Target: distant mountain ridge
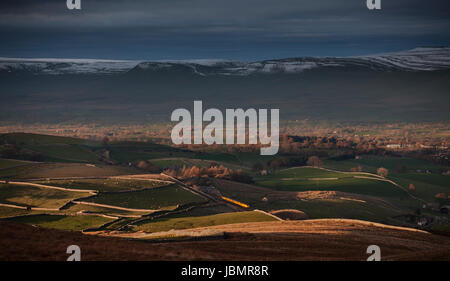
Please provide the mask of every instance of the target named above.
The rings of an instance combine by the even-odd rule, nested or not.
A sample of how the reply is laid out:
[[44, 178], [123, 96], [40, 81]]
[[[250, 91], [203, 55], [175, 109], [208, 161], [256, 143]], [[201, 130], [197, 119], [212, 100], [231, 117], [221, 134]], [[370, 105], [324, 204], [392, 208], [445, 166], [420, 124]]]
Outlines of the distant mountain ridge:
[[267, 60], [252, 62], [244, 62], [220, 60], [210, 60], [152, 61], [108, 60], [86, 59], [34, 59], [0, 58], [0, 71], [12, 72], [17, 71], [28, 71], [37, 74], [105, 74], [124, 73], [130, 71], [175, 71], [186, 70], [201, 76], [212, 75], [237, 75], [242, 76], [254, 74], [297, 73], [312, 69], [324, 67], [363, 67], [374, 70], [427, 71], [450, 69], [450, 47], [421, 47], [406, 51], [364, 56], [346, 57], [303, 57]]
[[28, 71], [37, 74], [85, 74], [89, 73], [93, 74], [118, 73], [122, 73], [127, 71], [136, 66], [139, 62], [135, 61], [117, 60], [80, 59], [67, 59], [45, 58], [8, 58], [0, 57], [0, 72]]
[[279, 108], [281, 120], [297, 120], [302, 119], [351, 122], [443, 121], [450, 120], [449, 106], [450, 102], [450, 47], [437, 48], [418, 48], [408, 51], [367, 56], [339, 58], [314, 58], [310, 57], [267, 60], [256, 62], [239, 62], [219, 60], [163, 61], [155, 62], [92, 60], [50, 59], [0, 59], [0, 122], [115, 122], [170, 122], [170, 112], [180, 107], [191, 108], [194, 100], [202, 100], [205, 108]]

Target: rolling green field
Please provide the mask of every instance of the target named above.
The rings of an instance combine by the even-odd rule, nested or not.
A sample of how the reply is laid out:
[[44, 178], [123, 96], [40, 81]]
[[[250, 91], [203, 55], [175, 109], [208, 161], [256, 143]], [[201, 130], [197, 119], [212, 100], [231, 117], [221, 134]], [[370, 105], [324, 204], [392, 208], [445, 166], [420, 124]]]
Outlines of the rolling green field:
[[[388, 222], [387, 218], [393, 216], [409, 211], [407, 208], [395, 206], [389, 201], [361, 195], [356, 195], [352, 197], [330, 196], [321, 197], [312, 195], [298, 198], [297, 192], [283, 191], [252, 185], [244, 184], [223, 180], [215, 180], [215, 186], [223, 195], [245, 203], [254, 208], [269, 211], [284, 209], [296, 209], [305, 212], [310, 219], [323, 218], [357, 218], [380, 222]], [[404, 202], [411, 203], [409, 199], [405, 197]], [[261, 200], [266, 197], [268, 200]]]
[[384, 157], [380, 156], [363, 155], [358, 159], [340, 160], [342, 161], [326, 160], [324, 162], [324, 166], [328, 168], [344, 171], [348, 171], [352, 168], [356, 168], [359, 164], [363, 169], [365, 171], [376, 173], [377, 168], [384, 167], [388, 169], [391, 173], [395, 173], [397, 166], [402, 165], [408, 169], [417, 170], [427, 170], [438, 172], [443, 167], [424, 160], [410, 158], [404, 157], [396, 157], [388, 156]]
[[168, 231], [172, 229], [186, 229], [219, 225], [237, 223], [252, 222], [273, 221], [277, 219], [256, 211], [249, 211], [247, 212], [239, 212], [227, 213], [205, 216], [189, 216], [189, 214], [179, 215], [173, 215], [162, 218], [136, 223], [136, 227], [133, 227], [133, 230], [140, 231], [153, 232]]
[[74, 163], [30, 163], [29, 165], [9, 168], [0, 170], [0, 177], [6, 178], [23, 179], [38, 179], [74, 177], [99, 177], [114, 176], [137, 173], [136, 170], [125, 167], [116, 166], [98, 165]]
[[238, 153], [234, 153], [235, 157], [238, 159], [240, 164], [248, 166], [248, 167], [252, 167], [253, 164], [258, 163], [267, 163], [268, 161], [276, 158], [276, 156], [272, 156], [260, 155], [259, 153], [243, 152], [236, 152]]
[[[390, 183], [380, 180], [375, 177], [365, 178], [356, 178], [354, 174], [348, 174], [326, 171], [321, 169], [305, 167], [306, 168], [293, 168], [279, 171], [267, 176], [258, 178], [257, 181], [258, 185], [284, 191], [309, 191], [326, 190], [346, 192], [360, 194], [384, 197], [402, 197], [407, 196], [406, 192]], [[367, 175], [360, 174], [358, 175], [367, 177]]]
[[198, 206], [194, 208], [189, 210], [187, 214], [194, 217], [201, 216], [206, 216], [218, 214], [223, 213], [228, 213], [235, 212], [236, 210], [223, 203], [215, 203], [215, 204], [207, 206]]
[[3, 169], [15, 167], [23, 165], [25, 165], [29, 164], [29, 162], [17, 160], [7, 159], [0, 159], [0, 169]]
[[88, 141], [80, 139], [75, 138], [47, 135], [27, 133], [10, 133], [6, 134], [0, 134], [0, 141], [3, 142], [13, 143], [14, 142], [20, 145], [21, 144], [45, 145], [52, 144], [84, 144], [84, 143], [93, 145], [98, 144], [98, 142]]
[[108, 193], [100, 194], [96, 197], [90, 198], [83, 201], [116, 206], [135, 209], [151, 209], [172, 208], [176, 206], [191, 203], [197, 203], [204, 202], [203, 198], [179, 187], [175, 185], [159, 188], [152, 190], [147, 190], [123, 193]]
[[114, 142], [110, 144], [111, 158], [122, 163], [134, 162], [140, 160], [146, 160], [159, 158], [176, 157], [192, 157], [196, 154], [191, 151], [186, 151], [175, 148], [169, 146], [156, 144], [148, 142]]
[[28, 216], [13, 218], [8, 219], [10, 220], [28, 224], [37, 225], [42, 227], [60, 229], [68, 230], [79, 231], [86, 229], [100, 226], [108, 222], [113, 221], [113, 219], [100, 216], [90, 215], [69, 216], [61, 215], [31, 215], [33, 216]]
[[[155, 160], [154, 164], [159, 167], [176, 166], [191, 165], [182, 160], [166, 161], [165, 158], [182, 158], [194, 160], [206, 160], [205, 162], [199, 161], [198, 164], [207, 163], [207, 161], [214, 161], [238, 165], [245, 163], [242, 160], [253, 163], [254, 159], [263, 159], [258, 154], [252, 153], [240, 153], [235, 154], [231, 153], [205, 152], [200, 152], [176, 148], [170, 146], [148, 142], [126, 141], [114, 141], [107, 144], [111, 159], [123, 164], [133, 163], [142, 160]], [[12, 133], [8, 134], [0, 134], [0, 143], [4, 142], [9, 144], [14, 143], [16, 147], [26, 151], [36, 153], [40, 155], [40, 161], [47, 162], [90, 163], [98, 164], [102, 152], [107, 147], [99, 141], [86, 140], [68, 137], [23, 133]], [[17, 155], [11, 158], [22, 159], [29, 159], [22, 155]], [[0, 145], [0, 153], [2, 148]]]
[[450, 175], [433, 174], [419, 173], [407, 173], [403, 174], [395, 175], [405, 179], [406, 179], [417, 182], [425, 182], [433, 185], [440, 186], [447, 188], [447, 191], [450, 191]]
[[[348, 170], [359, 165], [366, 171], [375, 172], [378, 167], [384, 167], [389, 169], [389, 173], [388, 178], [391, 179], [406, 189], [412, 184], [414, 185], [416, 190], [412, 191], [408, 191], [411, 195], [415, 196], [427, 202], [434, 202], [436, 193], [450, 193], [450, 176], [440, 174], [441, 170], [446, 168], [445, 167], [422, 160], [403, 157], [389, 157], [371, 156], [363, 155], [360, 159], [356, 159], [337, 161], [326, 160], [323, 164], [327, 167], [342, 170]], [[405, 173], [396, 171], [398, 166], [402, 166], [406, 168], [407, 172]], [[426, 169], [433, 173], [425, 173]], [[423, 172], [415, 172], [418, 170]]]
[[197, 155], [196, 156], [195, 158], [203, 160], [207, 160], [223, 162], [228, 162], [232, 163], [239, 164], [239, 160], [235, 155], [227, 153], [216, 153], [212, 152], [214, 153], [201, 153]]
[[81, 192], [64, 191], [60, 190], [30, 186], [7, 184], [0, 184], [0, 203], [19, 205], [19, 206], [47, 208], [58, 208], [60, 207], [69, 201], [80, 197], [89, 196], [89, 193]]
[[307, 178], [311, 179], [318, 178], [341, 178], [350, 177], [355, 175], [360, 176], [368, 176], [376, 178], [378, 176], [361, 173], [354, 173], [348, 174], [337, 171], [330, 171], [318, 168], [308, 167], [295, 167], [291, 168], [279, 170], [274, 173], [260, 178], [268, 178], [272, 177], [277, 178]]
[[128, 191], [137, 190], [147, 188], [151, 188], [165, 185], [167, 184], [155, 181], [129, 179], [107, 178], [104, 179], [88, 179], [66, 180], [35, 181], [37, 183], [47, 185], [67, 188], [72, 189], [78, 189], [97, 190], [101, 192], [105, 192]]
[[[244, 184], [223, 180], [215, 180], [215, 186], [223, 195], [248, 204], [253, 208], [264, 210], [269, 212], [274, 210], [287, 209], [294, 209], [304, 211], [310, 219], [323, 218], [346, 218], [363, 219], [373, 221], [389, 223], [388, 217], [398, 215], [409, 211], [407, 208], [393, 205], [390, 200], [377, 199], [376, 197], [368, 197], [364, 195], [356, 195], [351, 197], [333, 196], [316, 196], [312, 193], [311, 196], [298, 197], [297, 192], [281, 191], [253, 185]], [[405, 204], [411, 204], [410, 198], [404, 198]], [[261, 200], [266, 197], [268, 200]]]
[[149, 162], [152, 163], [152, 164], [161, 168], [174, 167], [181, 167], [186, 166], [186, 167], [190, 166], [190, 163], [186, 161], [182, 158], [162, 158], [160, 159], [154, 159]]
[[396, 174], [391, 176], [392, 179], [403, 186], [408, 188], [411, 183], [415, 186], [415, 190], [409, 192], [413, 195], [422, 199], [427, 202], [435, 202], [435, 195], [439, 193], [443, 193], [450, 194], [450, 176], [448, 175], [417, 173], [412, 174], [406, 173], [404, 174]]
[[99, 162], [98, 157], [89, 147], [83, 145], [73, 144], [50, 144], [48, 145], [26, 145], [25, 147], [33, 151], [38, 152], [44, 155], [42, 160], [46, 162], [78, 162], [95, 163]]
[[[201, 203], [185, 213], [172, 214], [151, 220], [141, 221], [132, 229], [152, 232], [244, 222], [273, 220], [274, 218], [255, 211], [239, 212], [223, 202], [212, 200], [206, 204], [206, 199], [175, 185], [136, 179], [120, 179], [107, 177], [147, 173], [134, 167], [138, 160], [146, 160], [161, 168], [190, 166], [205, 167], [220, 165], [236, 170], [240, 169], [251, 173], [256, 184], [245, 184], [233, 181], [211, 178], [207, 181], [213, 183], [212, 194], [225, 196], [246, 204], [251, 208], [269, 211], [284, 209], [302, 210], [310, 218], [347, 218], [399, 224], [391, 218], [399, 215], [414, 214], [426, 202], [436, 202], [435, 195], [439, 193], [450, 194], [450, 177], [439, 174], [445, 167], [422, 160], [403, 157], [360, 155], [360, 159], [337, 160], [323, 159], [323, 166], [337, 171], [308, 167], [298, 167], [274, 170], [267, 176], [261, 176], [251, 169], [255, 163], [265, 164], [279, 156], [263, 157], [257, 153], [243, 152], [222, 153], [212, 149], [205, 152], [193, 151], [147, 142], [122, 141], [105, 143], [72, 138], [27, 134], [2, 134], [0, 140], [4, 149], [14, 144], [24, 151], [17, 159], [30, 152], [39, 153], [43, 162], [35, 162], [0, 158], [0, 178], [13, 181], [32, 180], [36, 183], [70, 189], [99, 190], [100, 194], [82, 201], [133, 209], [162, 210], [172, 210], [181, 205]], [[138, 216], [146, 215], [150, 211], [128, 210], [82, 204], [71, 204], [59, 211], [26, 210], [0, 206], [0, 217], [31, 215], [16, 221], [54, 228], [79, 230], [102, 225], [112, 219], [91, 215], [80, 215], [80, 213], [107, 214], [122, 218], [105, 229], [114, 230], [138, 220]], [[74, 199], [89, 196], [87, 192], [64, 191], [39, 187], [8, 184], [0, 184], [0, 203], [12, 204], [28, 207], [56, 209]], [[360, 165], [363, 171], [375, 173], [380, 166], [389, 169], [388, 179], [398, 183], [401, 187], [382, 180], [379, 176], [362, 173], [342, 173]], [[100, 162], [105, 149], [111, 150], [108, 164]], [[336, 150], [322, 150], [330, 158], [342, 151]], [[423, 214], [438, 215], [429, 210], [422, 210]], [[416, 170], [429, 170], [433, 173], [420, 173]], [[409, 184], [414, 184], [416, 190], [408, 190]], [[400, 174], [399, 165], [406, 168]]]
[[[377, 201], [371, 201], [367, 200], [362, 202], [349, 200], [344, 198], [336, 198], [332, 199], [323, 199], [301, 200], [282, 200], [271, 202], [269, 210], [290, 209], [297, 209], [307, 214], [309, 219], [332, 218], [339, 218], [358, 219], [386, 223], [390, 223], [389, 217], [401, 214], [409, 210], [395, 207], [387, 202]], [[261, 202], [255, 202], [254, 206], [264, 210], [264, 204]]]
[[93, 163], [98, 162], [98, 157], [94, 152], [94, 148], [98, 147], [101, 144], [99, 142], [89, 141], [74, 138], [45, 135], [22, 133], [13, 133], [11, 134], [4, 134], [0, 135], [0, 142], [14, 143], [18, 147], [40, 154], [42, 157], [42, 161], [51, 162], [86, 162]]

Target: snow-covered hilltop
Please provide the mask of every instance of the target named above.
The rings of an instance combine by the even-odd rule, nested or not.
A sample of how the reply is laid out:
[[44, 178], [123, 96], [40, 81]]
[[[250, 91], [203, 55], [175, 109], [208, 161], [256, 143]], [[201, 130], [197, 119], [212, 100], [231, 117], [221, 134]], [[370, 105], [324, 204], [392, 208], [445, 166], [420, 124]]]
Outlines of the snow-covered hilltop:
[[406, 51], [374, 55], [351, 57], [326, 57], [322, 58], [312, 57], [305, 57], [258, 61], [254, 62], [243, 62], [216, 60], [157, 61], [150, 62], [119, 60], [69, 59], [26, 59], [0, 58], [0, 71], [6, 72], [21, 71], [28, 71], [37, 74], [105, 74], [122, 73], [130, 71], [147, 71], [151, 72], [166, 71], [187, 71], [201, 76], [216, 75], [237, 75], [242, 76], [260, 73], [297, 73], [312, 69], [324, 67], [361, 67], [375, 70], [386, 71], [396, 70], [407, 71], [430, 71], [446, 69], [450, 69], [450, 47], [432, 48], [425, 48], [421, 47]]
[[450, 68], [450, 47], [434, 48], [428, 48], [422, 47], [402, 52], [401, 52], [359, 57], [360, 59], [375, 63], [389, 67], [408, 70], [423, 71], [430, 71]]
[[131, 69], [137, 65], [140, 61], [114, 60], [79, 59], [71, 59], [41, 58], [37, 59], [5, 58], [0, 57], [0, 71], [5, 71], [9, 72], [18, 71], [30, 71], [35, 73], [52, 74], [81, 74], [85, 73], [100, 74], [125, 72]]

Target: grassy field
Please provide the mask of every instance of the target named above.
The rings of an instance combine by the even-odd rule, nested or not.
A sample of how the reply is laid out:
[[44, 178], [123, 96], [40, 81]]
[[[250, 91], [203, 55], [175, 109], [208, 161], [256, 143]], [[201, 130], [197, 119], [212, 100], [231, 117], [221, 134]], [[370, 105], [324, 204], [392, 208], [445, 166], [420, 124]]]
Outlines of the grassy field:
[[[350, 218], [396, 224], [388, 218], [403, 214], [411, 214], [421, 207], [422, 201], [409, 195], [415, 196], [427, 202], [434, 202], [436, 193], [450, 193], [450, 176], [441, 175], [440, 170], [446, 168], [426, 161], [402, 157], [361, 155], [359, 159], [337, 161], [324, 159], [324, 167], [339, 170], [333, 171], [308, 167], [299, 167], [277, 170], [266, 176], [254, 176], [256, 184], [250, 185], [225, 180], [211, 179], [216, 189], [224, 196], [248, 205], [253, 208], [269, 211], [284, 209], [294, 209], [302, 211], [310, 218]], [[27, 134], [0, 134], [0, 143], [7, 143], [6, 148], [12, 144], [26, 151], [19, 158], [29, 152], [38, 152], [47, 163], [0, 159], [0, 178], [14, 180], [34, 180], [38, 183], [71, 189], [100, 190], [99, 196], [82, 200], [90, 202], [132, 209], [171, 210], [180, 205], [207, 202], [204, 198], [175, 185], [160, 187], [163, 183], [132, 179], [118, 179], [106, 177], [144, 173], [127, 165], [101, 165], [99, 156], [106, 146], [100, 142], [72, 138]], [[255, 163], [265, 164], [274, 157], [262, 157], [258, 153], [240, 152], [225, 153], [211, 150], [205, 152], [191, 151], [153, 143], [128, 141], [108, 143], [111, 159], [126, 164], [140, 160], [149, 160], [152, 164], [161, 168], [189, 166], [208, 167], [212, 165], [222, 165], [234, 170], [241, 169], [248, 172]], [[226, 204], [206, 204], [192, 209], [185, 214], [172, 215], [139, 224], [135, 230], [159, 231], [263, 220], [268, 217], [260, 213], [248, 212], [237, 213]], [[75, 192], [20, 185], [0, 184], [0, 202], [28, 207], [56, 209], [73, 199], [88, 196], [88, 192]], [[127, 216], [141, 216], [149, 211], [130, 211], [75, 203], [61, 211], [48, 211], [48, 216], [28, 217], [39, 225], [67, 229], [80, 229], [101, 224], [97, 216], [69, 216], [82, 212]], [[414, 184], [415, 190], [407, 191], [376, 176], [362, 173], [341, 173], [361, 165], [363, 171], [375, 173], [377, 168], [382, 167], [389, 169], [389, 178], [407, 189], [410, 184]], [[42, 214], [42, 212], [0, 207], [0, 217]], [[122, 225], [133, 222], [137, 218], [124, 218], [107, 229], [116, 229]], [[408, 172], [403, 174], [397, 171], [399, 166], [404, 166]], [[331, 157], [340, 151], [324, 150]], [[418, 170], [431, 170], [431, 174], [415, 172]]]
[[[354, 175], [367, 176], [371, 176], [366, 174], [361, 173], [349, 174], [342, 173], [338, 171], [330, 171], [318, 168], [308, 167], [293, 167], [295, 168], [282, 169], [268, 176], [260, 177], [263, 178], [268, 178], [272, 177], [277, 178], [307, 178], [311, 179], [318, 178], [339, 178], [350, 177]], [[371, 177], [376, 177], [375, 175]]]
[[38, 153], [42, 156], [42, 161], [53, 162], [89, 162], [91, 163], [98, 162], [98, 157], [94, 152], [95, 148], [99, 147], [100, 143], [93, 141], [88, 141], [75, 138], [45, 135], [22, 133], [13, 133], [11, 134], [4, 134], [0, 135], [0, 142], [14, 143], [14, 144], [22, 149], [26, 149]]
[[247, 152], [236, 152], [238, 153], [234, 153], [235, 157], [238, 159], [240, 164], [245, 165], [251, 168], [253, 164], [258, 163], [264, 164], [268, 162], [268, 161], [276, 158], [276, 156], [268, 156], [260, 155], [260, 153], [259, 152], [255, 153]]
[[109, 215], [116, 216], [138, 216], [143, 215], [148, 213], [149, 212], [130, 211], [110, 208], [98, 206], [94, 206], [83, 204], [76, 204], [72, 205], [66, 209], [59, 211], [60, 214], [75, 214], [79, 212], [85, 212], [92, 213]]
[[156, 165], [162, 167], [167, 165], [171, 166], [174, 165], [178, 166], [189, 165], [189, 163], [184, 162], [185, 159], [194, 160], [205, 160], [215, 162], [220, 162], [232, 164], [241, 164], [240, 160], [237, 155], [229, 153], [207, 152], [193, 151], [180, 149], [164, 145], [156, 144], [148, 142], [114, 142], [109, 145], [111, 153], [113, 159], [122, 163], [135, 162], [139, 160], [151, 160]]
[[236, 210], [223, 203], [218, 203], [213, 205], [205, 206], [199, 206], [192, 209], [187, 212], [188, 215], [193, 217], [200, 216], [206, 216], [224, 213], [228, 213], [233, 212]]
[[256, 211], [248, 211], [246, 212], [241, 212], [225, 213], [206, 216], [190, 216], [189, 214], [168, 216], [166, 217], [137, 223], [133, 230], [151, 232], [168, 231], [172, 229], [186, 229], [219, 225], [247, 222], [254, 222], [273, 221], [277, 219]]
[[109, 230], [117, 230], [131, 222], [135, 220], [135, 218], [120, 218], [120, 219], [113, 222], [114, 223], [109, 224], [102, 229]]
[[434, 185], [444, 187], [448, 189], [450, 189], [450, 176], [448, 175], [433, 174], [419, 173], [407, 173], [403, 174], [399, 174], [398, 176], [404, 179], [408, 179], [412, 181], [419, 182], [425, 182]]
[[44, 212], [40, 211], [30, 210], [14, 208], [10, 207], [0, 206], [0, 218], [12, 217], [16, 216], [20, 216], [34, 214], [40, 214]]
[[23, 165], [26, 165], [30, 163], [26, 161], [24, 161], [8, 159], [0, 159], [0, 169], [3, 169], [15, 167]]
[[81, 139], [48, 135], [37, 134], [25, 133], [9, 133], [7, 134], [0, 134], [0, 141], [2, 142], [15, 143], [19, 145], [26, 144], [40, 145], [57, 144], [89, 144], [93, 145], [97, 142], [88, 141]]
[[89, 195], [89, 193], [81, 192], [75, 192], [44, 188], [39, 187], [9, 184], [0, 184], [0, 203], [11, 204], [25, 206], [47, 208], [58, 208], [71, 200]]
[[43, 156], [43, 161], [48, 162], [78, 162], [95, 163], [99, 162], [98, 157], [90, 148], [84, 145], [72, 144], [49, 144], [47, 145], [27, 145], [24, 147], [33, 151], [41, 153]]
[[196, 155], [197, 160], [198, 159], [215, 161], [222, 162], [228, 162], [232, 163], [239, 164], [239, 160], [235, 155], [227, 153], [216, 153], [212, 152], [214, 153], [203, 153]]
[[[359, 159], [355, 159], [339, 161], [334, 161], [326, 160], [323, 164], [327, 167], [342, 170], [348, 170], [359, 165], [363, 168], [364, 171], [375, 172], [378, 167], [384, 167], [389, 169], [389, 174], [388, 178], [399, 184], [405, 188], [408, 188], [410, 184], [414, 185], [416, 190], [407, 191], [412, 195], [417, 197], [427, 202], [434, 202], [436, 193], [450, 193], [450, 176], [440, 174], [441, 170], [446, 168], [445, 167], [422, 160], [403, 157], [391, 157], [369, 156], [364, 155]], [[397, 171], [398, 166], [404, 166], [408, 172], [405, 173]], [[433, 173], [425, 173], [426, 169]], [[423, 172], [416, 172], [419, 170]]]
[[450, 176], [448, 175], [417, 173], [412, 174], [407, 173], [403, 174], [396, 174], [389, 177], [406, 188], [411, 184], [415, 185], [415, 190], [409, 192], [413, 195], [422, 199], [428, 202], [433, 202], [436, 200], [434, 196], [438, 193], [443, 193], [450, 194]]
[[165, 187], [152, 190], [148, 190], [124, 193], [115, 193], [99, 194], [99, 196], [88, 199], [84, 201], [110, 205], [135, 209], [154, 209], [169, 208], [184, 204], [205, 202], [203, 198], [181, 188], [177, 186], [173, 185], [171, 186]]
[[67, 188], [72, 189], [78, 189], [97, 190], [103, 192], [128, 191], [137, 190], [147, 188], [151, 188], [161, 186], [166, 184], [161, 182], [144, 180], [125, 179], [111, 178], [106, 178], [104, 179], [90, 179], [68, 180], [60, 180], [40, 181], [36, 181], [36, 183], [47, 185]]
[[404, 157], [396, 157], [388, 156], [384, 157], [380, 156], [363, 155], [358, 159], [352, 159], [339, 161], [327, 160], [324, 161], [324, 166], [328, 168], [344, 171], [348, 171], [352, 168], [356, 168], [359, 164], [365, 172], [366, 171], [375, 173], [378, 167], [384, 167], [388, 169], [391, 173], [395, 173], [397, 166], [403, 166], [408, 169], [417, 170], [428, 170], [436, 172], [439, 172], [442, 167], [436, 164], [423, 160], [416, 159]]
[[28, 224], [37, 225], [42, 227], [59, 229], [79, 231], [86, 229], [100, 226], [104, 224], [113, 220], [113, 219], [100, 216], [90, 215], [69, 216], [61, 215], [31, 215], [33, 216], [28, 216], [13, 218], [9, 219], [9, 220]]
[[150, 161], [152, 164], [161, 168], [174, 167], [180, 167], [187, 166], [185, 167], [191, 166], [189, 162], [185, 161], [184, 158], [163, 158], [161, 159], [154, 159]]
[[[208, 152], [193, 151], [175, 148], [170, 146], [148, 142], [124, 141], [108, 142], [108, 147], [111, 159], [124, 164], [141, 160], [155, 160], [154, 164], [160, 167], [190, 165], [182, 160], [174, 160], [166, 161], [165, 158], [182, 158], [194, 160], [206, 160], [205, 162], [199, 161], [198, 164], [213, 162], [222, 162], [237, 165], [243, 163], [241, 159], [246, 159], [253, 163], [255, 157], [263, 159], [257, 154], [248, 153], [240, 155], [229, 153], [219, 153], [214, 151]], [[100, 163], [99, 159], [102, 151], [105, 147], [100, 141], [93, 141], [67, 137], [22, 133], [0, 134], [0, 143], [5, 142], [27, 151], [37, 153], [41, 156], [41, 160], [45, 162], [91, 163]], [[19, 156], [14, 156], [19, 159], [29, 159]]]
[[[309, 218], [350, 218], [370, 220], [380, 222], [389, 222], [387, 217], [398, 215], [404, 212], [408, 212], [408, 208], [394, 206], [390, 201], [371, 196], [354, 194], [342, 194], [338, 192], [320, 191], [293, 192], [289, 191], [280, 191], [258, 186], [239, 183], [223, 180], [215, 180], [215, 186], [223, 195], [247, 204], [254, 208], [270, 211], [284, 209], [295, 209], [305, 212]], [[411, 199], [404, 197], [405, 205], [411, 205]]]
[[[258, 185], [284, 191], [312, 191], [322, 190], [347, 192], [352, 193], [376, 196], [385, 197], [401, 197], [408, 196], [406, 192], [390, 183], [376, 179], [376, 177], [370, 177], [375, 179], [360, 178], [356, 178], [354, 174], [347, 174], [336, 172], [332, 172], [315, 168], [294, 168], [278, 171], [268, 176], [257, 178]], [[368, 176], [362, 174], [356, 176]]]
[[196, 154], [190, 151], [186, 151], [175, 148], [169, 146], [156, 144], [148, 142], [113, 142], [108, 146], [110, 146], [111, 156], [113, 159], [122, 163], [134, 162], [140, 160], [145, 160], [161, 158], [174, 157], [192, 157]]
[[40, 178], [44, 179], [49, 178], [82, 177], [103, 177], [137, 173], [137, 171], [133, 169], [124, 167], [100, 165], [73, 163], [30, 163], [29, 165], [9, 168], [0, 170], [0, 177], [19, 179], [36, 179]]
[[[101, 142], [68, 137], [64, 137], [24, 133], [12, 133], [8, 134], [0, 134], [0, 143], [14, 144], [18, 148], [39, 154], [43, 162], [101, 163], [99, 161], [100, 152], [106, 147]], [[139, 160], [144, 160], [169, 157], [187, 157], [194, 158], [197, 154], [202, 155], [202, 153], [198, 153], [187, 150], [178, 149], [166, 145], [162, 145], [148, 142], [119, 141], [121, 142], [111, 142], [107, 144], [110, 151], [111, 158], [121, 163], [135, 162]], [[17, 155], [16, 159], [27, 159]]]
[[[389, 217], [401, 214], [406, 211], [403, 209], [397, 208], [385, 202], [373, 200], [354, 201], [343, 196], [342, 198], [317, 199], [307, 200], [292, 200], [272, 202], [271, 206], [274, 210], [283, 209], [297, 209], [307, 214], [309, 219], [332, 218], [337, 218], [358, 219], [386, 223], [391, 223]], [[262, 207], [265, 205], [258, 202], [255, 206]]]

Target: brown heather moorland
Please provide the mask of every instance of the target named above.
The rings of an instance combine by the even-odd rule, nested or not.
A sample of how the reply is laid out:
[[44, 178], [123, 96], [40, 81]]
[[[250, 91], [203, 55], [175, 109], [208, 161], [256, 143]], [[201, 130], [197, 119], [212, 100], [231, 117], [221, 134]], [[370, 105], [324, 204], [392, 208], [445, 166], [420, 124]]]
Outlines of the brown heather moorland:
[[80, 246], [82, 260], [363, 260], [367, 259], [366, 248], [373, 244], [380, 246], [382, 260], [450, 260], [450, 237], [435, 235], [422, 231], [355, 220], [333, 219], [290, 221], [282, 221], [258, 223], [247, 223], [216, 226], [207, 228], [225, 231], [226, 235], [224, 239], [199, 241], [163, 242], [158, 243], [82, 234], [78, 232], [41, 228], [12, 222], [0, 221], [0, 260], [48, 260], [63, 261], [67, 258], [66, 249], [69, 245], [75, 244]]

